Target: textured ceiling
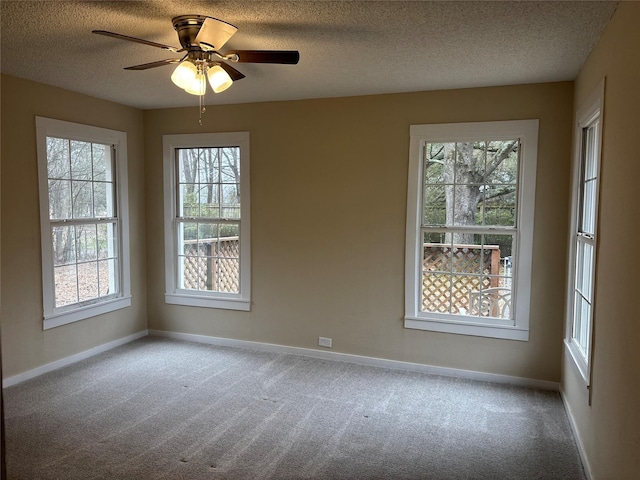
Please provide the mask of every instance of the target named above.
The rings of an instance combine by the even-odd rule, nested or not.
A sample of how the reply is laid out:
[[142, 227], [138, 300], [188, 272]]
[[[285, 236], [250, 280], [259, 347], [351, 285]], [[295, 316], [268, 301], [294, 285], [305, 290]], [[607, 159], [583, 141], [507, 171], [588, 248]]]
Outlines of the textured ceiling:
[[234, 64], [246, 77], [221, 94], [207, 93], [205, 104], [221, 104], [388, 93], [570, 80], [574, 78], [616, 7], [617, 2], [568, 1], [468, 2], [338, 1], [248, 2], [210, 1], [1, 1], [1, 72], [145, 109], [197, 105], [197, 99], [174, 86], [169, 79], [174, 67], [166, 66], [144, 71], [124, 71], [123, 67], [180, 56], [152, 47], [91, 34], [94, 29], [108, 30], [179, 47], [171, 18], [182, 14], [201, 14], [220, 18], [239, 27], [239, 31], [222, 49], [297, 49], [301, 57], [299, 65]]

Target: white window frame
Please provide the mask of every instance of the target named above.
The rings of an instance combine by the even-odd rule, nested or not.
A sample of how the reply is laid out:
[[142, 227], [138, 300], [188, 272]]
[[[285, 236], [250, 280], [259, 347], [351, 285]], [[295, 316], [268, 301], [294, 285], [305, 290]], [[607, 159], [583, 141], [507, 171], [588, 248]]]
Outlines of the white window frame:
[[[524, 341], [528, 341], [535, 202], [538, 132], [538, 119], [528, 120], [418, 125], [410, 126], [410, 149], [408, 178], [405, 271], [405, 311], [404, 324], [405, 328]], [[481, 318], [457, 314], [422, 312], [420, 306], [421, 298], [420, 294], [422, 255], [421, 211], [423, 188], [423, 146], [428, 142], [444, 143], [474, 140], [479, 138], [496, 139], [520, 138], [520, 159], [518, 183], [517, 220], [514, 244], [516, 271], [514, 279], [513, 324], [484, 323]]]
[[[594, 329], [595, 290], [597, 259], [599, 200], [599, 188], [601, 156], [605, 80], [603, 79], [593, 92], [587, 97], [576, 113], [576, 122], [574, 134], [574, 149], [572, 191], [572, 199], [570, 233], [568, 282], [567, 286], [565, 347], [586, 386], [590, 386], [593, 331]], [[576, 287], [576, 270], [578, 266], [577, 244], [581, 242], [587, 243], [593, 247], [593, 261], [591, 265], [590, 292], [584, 292], [590, 296], [591, 306], [588, 318], [587, 329], [587, 352], [583, 351], [576, 340], [574, 334], [576, 318], [574, 314]], [[585, 150], [584, 133], [586, 128], [596, 125], [595, 148], [595, 195], [593, 235], [584, 235], [580, 228], [581, 222], [583, 187], [583, 171], [585, 163]]]
[[[163, 136], [164, 158], [164, 214], [165, 256], [165, 302], [170, 304], [246, 311], [250, 311], [251, 299], [250, 202], [250, 132], [231, 132], [229, 133], [213, 133], [170, 135]], [[178, 233], [176, 189], [176, 150], [182, 148], [211, 148], [236, 146], [240, 148], [240, 186], [242, 198], [240, 204], [240, 226], [239, 230], [240, 270], [239, 293], [216, 292], [179, 288], [178, 277]]]
[[[118, 131], [42, 117], [36, 117], [36, 136], [38, 165], [42, 262], [43, 308], [43, 329], [48, 329], [78, 321], [131, 306], [129, 231], [127, 157], [127, 136], [125, 132]], [[49, 216], [49, 199], [46, 137], [53, 137], [112, 145], [115, 153], [116, 212], [117, 221], [118, 243], [119, 292], [114, 296], [59, 307], [55, 307], [55, 287], [53, 257], [53, 244], [51, 236], [51, 222]]]

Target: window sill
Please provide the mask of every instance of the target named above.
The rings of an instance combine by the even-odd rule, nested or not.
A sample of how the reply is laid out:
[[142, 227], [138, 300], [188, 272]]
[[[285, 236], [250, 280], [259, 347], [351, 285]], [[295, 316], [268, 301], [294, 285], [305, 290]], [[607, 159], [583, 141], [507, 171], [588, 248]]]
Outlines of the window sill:
[[45, 316], [43, 325], [43, 329], [45, 330], [71, 323], [124, 308], [131, 306], [131, 295], [112, 299], [102, 302], [77, 308], [73, 310]]
[[579, 352], [576, 346], [569, 340], [565, 338], [564, 342], [565, 350], [568, 354], [570, 361], [579, 377], [584, 383], [585, 387], [588, 387], [590, 383], [588, 373], [588, 367], [582, 356]]
[[503, 339], [523, 341], [528, 341], [529, 337], [529, 330], [514, 326], [492, 325], [476, 323], [474, 324], [463, 322], [456, 322], [428, 319], [419, 317], [405, 316], [404, 323], [405, 328], [440, 332], [447, 333], [485, 337]]
[[251, 303], [250, 300], [238, 298], [231, 298], [211, 297], [207, 296], [182, 293], [172, 293], [174, 294], [165, 293], [165, 303], [170, 304], [210, 308], [244, 311], [250, 311], [251, 307]]

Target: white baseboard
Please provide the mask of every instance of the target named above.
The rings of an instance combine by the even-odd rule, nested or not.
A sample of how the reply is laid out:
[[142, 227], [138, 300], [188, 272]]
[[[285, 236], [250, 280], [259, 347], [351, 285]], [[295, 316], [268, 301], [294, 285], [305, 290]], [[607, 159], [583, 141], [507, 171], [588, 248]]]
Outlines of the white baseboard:
[[64, 358], [44, 365], [36, 368], [4, 379], [2, 383], [3, 388], [9, 387], [52, 371], [69, 365], [104, 352], [133, 341], [148, 335], [148, 331], [144, 330], [128, 336], [127, 336]]
[[573, 413], [569, 404], [566, 398], [564, 390], [561, 387], [559, 390], [563, 403], [573, 434], [582, 462], [584, 470], [587, 480], [592, 480], [593, 476], [584, 445], [579, 434]]
[[435, 366], [392, 360], [314, 349], [225, 338], [149, 329], [149, 335], [222, 346], [236, 347], [278, 353], [285, 353], [335, 361], [365, 365], [391, 369], [410, 371], [443, 376], [464, 378], [473, 380], [538, 388], [559, 391], [559, 384], [555, 382], [504, 375]]

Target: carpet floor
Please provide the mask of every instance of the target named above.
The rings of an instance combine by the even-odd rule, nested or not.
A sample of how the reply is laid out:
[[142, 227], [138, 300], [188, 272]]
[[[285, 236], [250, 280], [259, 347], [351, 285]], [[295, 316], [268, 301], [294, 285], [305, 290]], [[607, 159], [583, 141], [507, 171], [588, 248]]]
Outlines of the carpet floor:
[[585, 476], [565, 410], [557, 392], [314, 359], [306, 357], [192, 343], [154, 337], [146, 337], [94, 357], [5, 389], [7, 463], [9, 480], [199, 479], [308, 479], [543, 480], [585, 480]]

